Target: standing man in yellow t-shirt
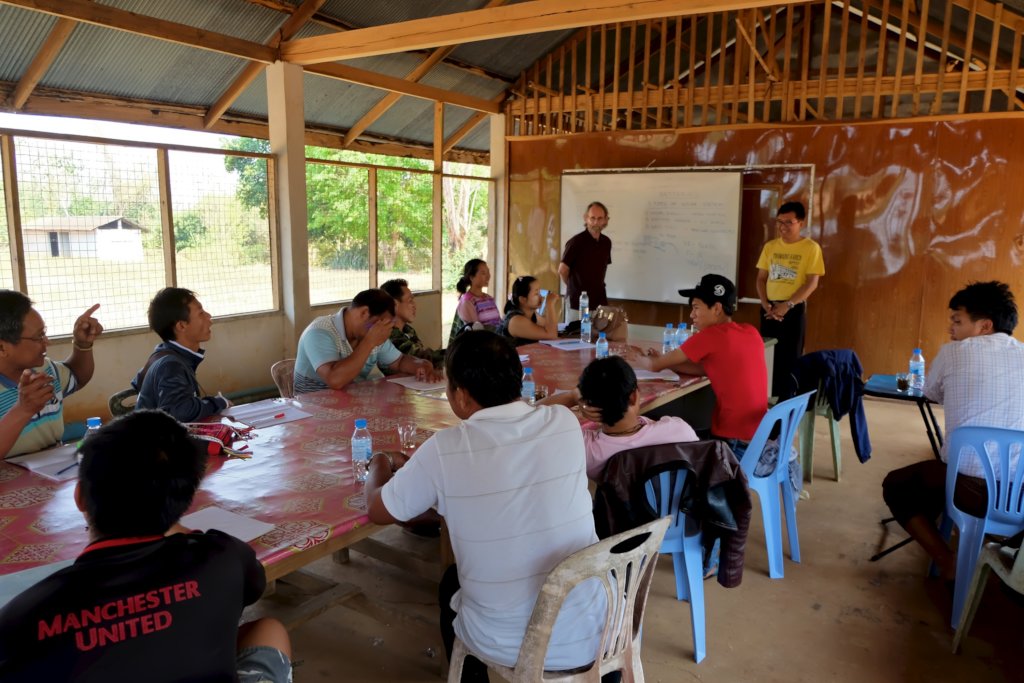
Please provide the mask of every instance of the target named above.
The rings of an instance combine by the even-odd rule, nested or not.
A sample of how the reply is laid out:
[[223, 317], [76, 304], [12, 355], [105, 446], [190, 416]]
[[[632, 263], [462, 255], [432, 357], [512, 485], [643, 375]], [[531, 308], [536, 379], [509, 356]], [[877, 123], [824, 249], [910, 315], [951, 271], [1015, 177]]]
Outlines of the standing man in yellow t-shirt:
[[774, 368], [772, 384], [772, 393], [782, 399], [790, 397], [796, 388], [790, 378], [796, 359], [802, 356], [806, 329], [805, 303], [818, 286], [820, 276], [825, 273], [821, 247], [813, 240], [800, 236], [805, 225], [806, 211], [801, 202], [786, 202], [778, 209], [776, 223], [780, 236], [765, 243], [758, 261], [757, 289], [761, 305], [761, 335], [777, 339], [774, 354]]

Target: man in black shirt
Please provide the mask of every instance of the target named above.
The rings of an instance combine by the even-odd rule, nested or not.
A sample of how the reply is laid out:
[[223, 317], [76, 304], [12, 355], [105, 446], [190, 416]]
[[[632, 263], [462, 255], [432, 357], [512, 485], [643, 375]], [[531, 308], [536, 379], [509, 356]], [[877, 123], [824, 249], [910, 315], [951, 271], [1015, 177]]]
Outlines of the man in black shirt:
[[264, 569], [247, 543], [217, 531], [188, 532], [177, 522], [190, 505], [206, 468], [205, 451], [196, 448], [185, 428], [161, 411], [138, 411], [105, 426], [80, 447], [83, 458], [74, 497], [88, 524], [91, 542], [74, 563], [18, 595], [0, 611], [0, 681], [291, 681], [290, 646], [287, 633], [279, 621], [261, 620], [237, 627], [243, 607], [258, 600], [266, 584]]

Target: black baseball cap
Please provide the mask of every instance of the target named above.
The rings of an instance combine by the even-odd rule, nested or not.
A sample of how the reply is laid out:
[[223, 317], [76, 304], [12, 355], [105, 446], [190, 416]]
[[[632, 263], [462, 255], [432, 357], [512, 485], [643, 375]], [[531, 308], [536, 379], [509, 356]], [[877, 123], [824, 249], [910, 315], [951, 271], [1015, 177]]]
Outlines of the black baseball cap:
[[678, 290], [679, 294], [685, 297], [692, 298], [696, 297], [709, 306], [719, 301], [727, 306], [735, 306], [737, 302], [736, 286], [726, 277], [715, 274], [705, 274], [694, 288]]

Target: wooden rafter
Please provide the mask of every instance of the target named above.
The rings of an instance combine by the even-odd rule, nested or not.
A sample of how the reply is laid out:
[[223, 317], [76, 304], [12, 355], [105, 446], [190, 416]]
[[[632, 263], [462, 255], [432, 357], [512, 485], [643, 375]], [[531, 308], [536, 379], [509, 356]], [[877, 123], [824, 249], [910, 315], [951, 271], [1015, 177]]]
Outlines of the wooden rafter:
[[409, 81], [402, 79], [341, 64], [333, 63], [312, 65], [305, 68], [307, 72], [340, 80], [420, 98], [490, 113], [500, 113], [500, 105], [485, 99]]
[[17, 87], [11, 95], [7, 103], [10, 108], [16, 111], [22, 108], [34, 89], [57, 57], [77, 23], [71, 19], [61, 18], [56, 22], [45, 40], [19, 81]]
[[[208, 129], [222, 116], [238, 97], [265, 68], [263, 63], [250, 61], [247, 65], [210, 108], [204, 120], [204, 126]], [[268, 47], [276, 49], [283, 40], [289, 39], [295, 35], [309, 19], [323, 5], [326, 0], [305, 0], [300, 7], [294, 8], [291, 14], [278, 31], [267, 43]]]
[[[352, 142], [394, 105], [400, 98], [402, 94], [391, 92], [376, 104], [351, 127], [345, 137], [343, 142], [346, 146]], [[438, 63], [444, 60], [455, 48], [451, 46], [434, 49], [428, 57], [410, 72], [404, 79], [411, 82], [417, 82], [427, 74]], [[508, 0], [491, 0], [486, 7], [505, 5]], [[481, 112], [481, 116], [486, 115]]]
[[107, 28], [115, 29], [188, 46], [270, 64], [278, 59], [277, 50], [253, 42], [228, 35], [135, 13], [84, 0], [0, 0], [0, 4], [5, 4]]
[[734, 9], [798, 4], [804, 0], [535, 0], [525, 3], [470, 11], [360, 29], [348, 32], [282, 42], [281, 57], [286, 61], [304, 65], [392, 53], [401, 50], [421, 49], [549, 31], [562, 30], [592, 25], [644, 20], [666, 16], [681, 16]]

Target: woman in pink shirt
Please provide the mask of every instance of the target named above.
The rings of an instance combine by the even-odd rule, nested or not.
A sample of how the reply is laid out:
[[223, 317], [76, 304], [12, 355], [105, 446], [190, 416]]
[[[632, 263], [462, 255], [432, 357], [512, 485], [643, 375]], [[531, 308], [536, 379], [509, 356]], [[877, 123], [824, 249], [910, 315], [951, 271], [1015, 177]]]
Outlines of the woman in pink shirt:
[[584, 440], [586, 448], [587, 474], [590, 479], [597, 480], [610, 459], [619, 452], [638, 447], [699, 440], [689, 423], [678, 417], [666, 416], [656, 421], [640, 415], [637, 380], [633, 369], [620, 357], [612, 356], [607, 358], [594, 360], [584, 370], [580, 377], [577, 388], [572, 391], [545, 399], [543, 403], [559, 403], [570, 405], [580, 402], [586, 416], [600, 419], [599, 423], [583, 429]]

